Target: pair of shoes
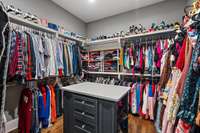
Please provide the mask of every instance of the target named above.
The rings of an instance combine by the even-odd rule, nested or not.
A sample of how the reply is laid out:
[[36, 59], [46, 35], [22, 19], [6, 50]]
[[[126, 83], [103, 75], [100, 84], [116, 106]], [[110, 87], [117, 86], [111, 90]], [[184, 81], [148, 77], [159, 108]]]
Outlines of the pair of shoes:
[[129, 33], [132, 34], [139, 34], [139, 28], [137, 26], [133, 25], [129, 27]]
[[14, 6], [10, 5], [8, 5], [7, 8], [7, 13], [9, 13], [23, 18], [27, 20], [31, 21], [35, 23], [38, 23], [39, 22], [39, 18], [35, 15], [33, 15], [30, 13], [24, 12], [20, 9], [15, 9]]

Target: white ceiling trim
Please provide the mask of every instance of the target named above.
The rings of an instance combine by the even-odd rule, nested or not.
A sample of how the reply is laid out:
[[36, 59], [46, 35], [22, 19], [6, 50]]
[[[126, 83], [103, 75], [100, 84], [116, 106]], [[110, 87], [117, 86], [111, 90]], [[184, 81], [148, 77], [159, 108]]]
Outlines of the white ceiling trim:
[[102, 19], [108, 17], [116, 15], [129, 11], [140, 8], [155, 4], [166, 0], [94, 0], [94, 2], [88, 2], [91, 0], [52, 0], [53, 2], [66, 10], [76, 16], [82, 20], [87, 23], [90, 22]]

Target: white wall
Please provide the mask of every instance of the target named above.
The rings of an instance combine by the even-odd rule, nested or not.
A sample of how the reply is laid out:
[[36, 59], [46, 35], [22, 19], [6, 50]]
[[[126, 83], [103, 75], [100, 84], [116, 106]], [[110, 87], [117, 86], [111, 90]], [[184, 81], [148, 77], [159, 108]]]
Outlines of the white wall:
[[60, 25], [65, 27], [66, 30], [83, 34], [84, 36], [86, 32], [86, 26], [84, 22], [79, 19], [55, 4], [50, 0], [2, 0], [5, 5], [12, 5], [16, 8], [18, 8], [24, 11], [26, 11], [34, 14], [41, 18], [45, 18], [47, 19], [51, 22], [56, 23]]
[[148, 27], [150, 26], [152, 22], [160, 23], [163, 20], [170, 23], [177, 21], [181, 21], [182, 17], [184, 13], [184, 8], [186, 4], [186, 0], [165, 0], [167, 1], [163, 2], [147, 7], [131, 11], [118, 15], [93, 22], [87, 24], [87, 34], [89, 38], [101, 35], [111, 35], [116, 32], [120, 32], [122, 30], [127, 31], [130, 25], [136, 25], [140, 24], [144, 25]]

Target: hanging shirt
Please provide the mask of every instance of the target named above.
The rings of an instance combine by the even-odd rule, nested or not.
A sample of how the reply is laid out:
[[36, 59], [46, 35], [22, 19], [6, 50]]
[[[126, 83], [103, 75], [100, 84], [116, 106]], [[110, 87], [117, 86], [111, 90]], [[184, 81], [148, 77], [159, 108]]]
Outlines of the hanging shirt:
[[38, 110], [39, 118], [40, 122], [42, 123], [42, 127], [45, 128], [47, 128], [49, 125], [50, 109], [50, 92], [48, 88], [43, 86], [41, 89], [41, 92], [39, 93], [38, 106], [39, 112]]
[[32, 102], [33, 104], [32, 98], [32, 94], [31, 90], [27, 89], [24, 89], [22, 92], [20, 99], [19, 107], [18, 110], [19, 108], [18, 113], [19, 117], [18, 132], [21, 133], [29, 133], [31, 132], [31, 128], [32, 122], [31, 124], [32, 116]]
[[49, 85], [51, 96], [51, 122], [54, 123], [55, 123], [57, 118], [56, 107], [56, 99], [55, 95], [54, 88], [52, 85]]
[[143, 97], [143, 101], [142, 110], [142, 114], [145, 115], [147, 114], [148, 104], [148, 95], [149, 87], [149, 83], [146, 83], [145, 88], [144, 86]]
[[64, 75], [62, 73], [63, 68], [64, 70], [63, 61], [63, 53], [64, 55], [63, 50], [63, 45], [61, 41], [58, 42], [57, 40], [56, 51], [56, 55], [57, 55], [56, 59], [58, 67], [59, 75], [60, 76]]

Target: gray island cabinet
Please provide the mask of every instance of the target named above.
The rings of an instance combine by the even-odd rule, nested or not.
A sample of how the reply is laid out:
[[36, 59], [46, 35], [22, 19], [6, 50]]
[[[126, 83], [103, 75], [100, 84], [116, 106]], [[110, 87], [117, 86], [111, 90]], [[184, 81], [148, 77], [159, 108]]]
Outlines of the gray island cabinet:
[[78, 84], [72, 85], [62, 88], [64, 91], [64, 133], [128, 133], [128, 97], [129, 87], [116, 86], [112, 85], [107, 85], [95, 83], [85, 82]]

